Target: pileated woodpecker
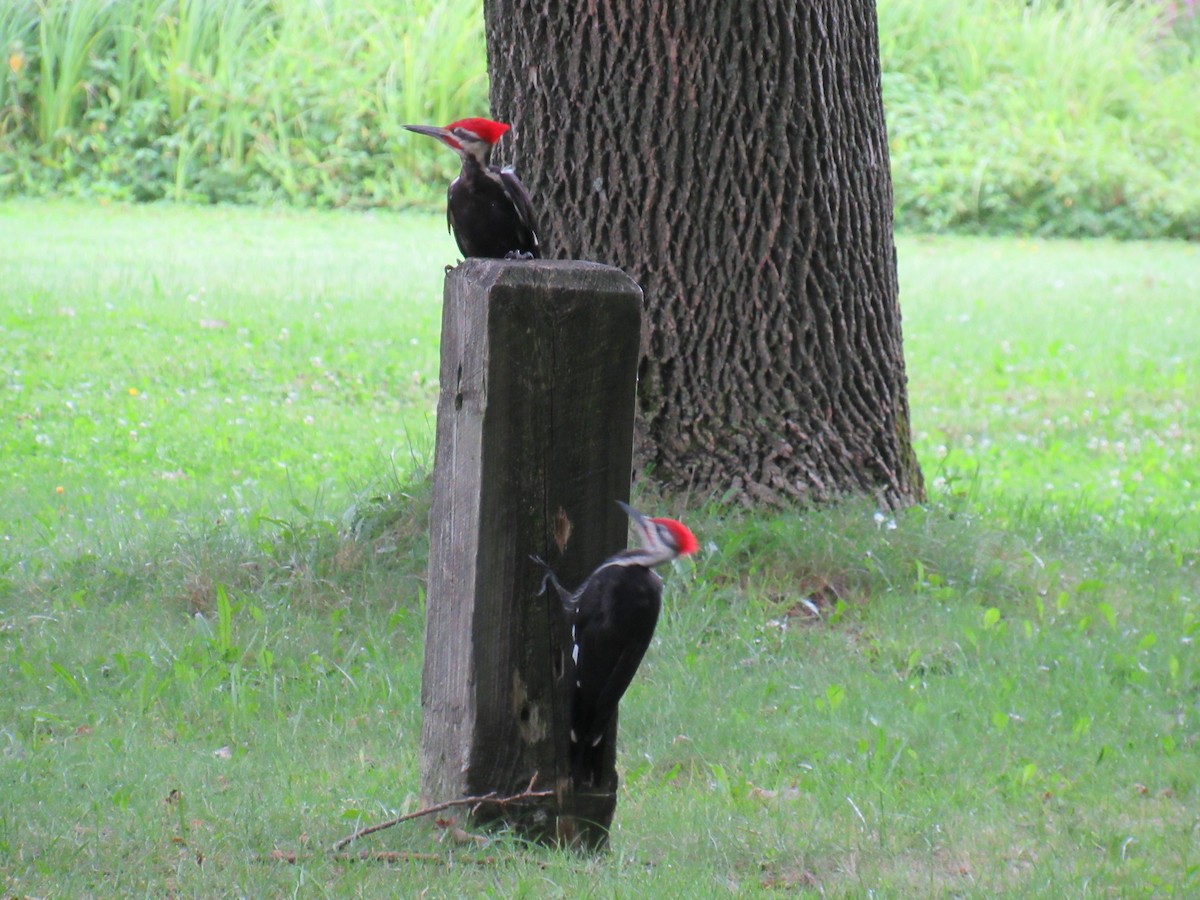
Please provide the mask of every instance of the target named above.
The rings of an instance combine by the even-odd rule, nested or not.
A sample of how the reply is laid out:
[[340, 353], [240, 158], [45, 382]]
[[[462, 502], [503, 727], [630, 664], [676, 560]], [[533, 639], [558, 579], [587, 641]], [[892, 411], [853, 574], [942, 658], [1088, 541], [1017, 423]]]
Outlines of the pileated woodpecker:
[[573, 594], [565, 590], [549, 568], [546, 576], [562, 598], [571, 628], [574, 686], [571, 719], [571, 770], [577, 784], [594, 783], [599, 774], [600, 746], [623, 694], [630, 684], [653, 635], [661, 606], [662, 581], [652, 568], [697, 550], [699, 544], [690, 530], [679, 521], [663, 518], [647, 518], [626, 504], [618, 503], [631, 518], [642, 546], [621, 551], [601, 564]]
[[408, 130], [436, 138], [455, 150], [462, 160], [461, 172], [450, 185], [448, 192], [447, 223], [464, 257], [510, 258], [528, 259], [541, 257], [530, 195], [511, 168], [499, 168], [490, 164], [492, 148], [511, 126], [482, 118], [466, 118], [445, 126], [405, 125]]

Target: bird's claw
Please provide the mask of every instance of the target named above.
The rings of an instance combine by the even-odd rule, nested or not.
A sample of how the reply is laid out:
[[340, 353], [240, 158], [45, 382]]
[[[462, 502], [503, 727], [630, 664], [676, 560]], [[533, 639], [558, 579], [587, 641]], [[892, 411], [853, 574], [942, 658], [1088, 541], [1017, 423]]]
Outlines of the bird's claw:
[[526, 251], [511, 250], [506, 253], [504, 259], [509, 260], [531, 260], [535, 258], [532, 252]]
[[556, 581], [554, 574], [550, 566], [541, 557], [536, 554], [530, 554], [530, 560], [544, 569], [544, 574], [538, 591], [536, 596], [542, 596], [545, 592], [547, 585], [552, 579]]
[[542, 596], [545, 592], [548, 584], [552, 585], [563, 604], [567, 605], [571, 599], [571, 593], [564, 588], [549, 564], [536, 554], [530, 554], [530, 560], [544, 569], [544, 574], [536, 596]]

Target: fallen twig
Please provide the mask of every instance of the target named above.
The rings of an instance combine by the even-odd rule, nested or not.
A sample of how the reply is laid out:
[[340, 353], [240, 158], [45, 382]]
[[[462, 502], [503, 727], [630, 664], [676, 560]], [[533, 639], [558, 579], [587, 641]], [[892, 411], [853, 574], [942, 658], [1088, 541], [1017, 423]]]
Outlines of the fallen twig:
[[333, 846], [334, 851], [340, 851], [349, 844], [358, 839], [407, 821], [440, 812], [454, 807], [469, 806], [473, 807], [472, 812], [484, 803], [493, 803], [499, 805], [504, 805], [524, 800], [553, 796], [556, 792], [551, 789], [537, 791], [533, 789], [539, 774], [535, 772], [526, 789], [519, 793], [505, 797], [498, 797], [495, 790], [484, 795], [466, 797], [435, 804], [375, 825], [367, 827], [339, 840]]
[[[439, 863], [448, 863], [451, 858], [443, 854], [411, 851], [364, 851], [355, 853], [347, 852], [335, 854], [332, 859], [342, 862], [367, 862], [396, 863], [408, 861]], [[301, 854], [294, 851], [274, 850], [264, 858], [274, 862], [280, 862], [293, 865], [302, 863], [317, 857], [314, 853]], [[463, 856], [458, 861], [482, 866], [495, 864], [501, 858], [494, 856], [478, 857]]]

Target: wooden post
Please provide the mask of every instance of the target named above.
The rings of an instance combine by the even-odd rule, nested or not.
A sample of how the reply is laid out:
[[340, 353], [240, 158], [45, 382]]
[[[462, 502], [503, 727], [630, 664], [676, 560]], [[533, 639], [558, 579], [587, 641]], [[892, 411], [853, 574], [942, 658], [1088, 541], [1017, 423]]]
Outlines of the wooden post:
[[604, 844], [616, 804], [615, 741], [610, 740], [604, 778], [586, 795], [574, 792], [569, 775], [569, 639], [559, 599], [552, 588], [538, 596], [543, 570], [529, 558], [535, 553], [555, 568], [564, 584], [573, 589], [604, 559], [625, 546], [628, 522], [615, 500], [628, 501], [632, 464], [633, 423], [641, 322], [641, 289], [622, 271], [590, 262], [468, 260], [449, 272], [445, 283], [422, 700], [422, 797], [429, 802], [496, 792], [499, 797], [520, 793], [536, 774], [536, 789], [555, 789], [556, 795], [519, 808], [479, 808], [476, 820], [500, 818], [536, 838], [595, 847]]

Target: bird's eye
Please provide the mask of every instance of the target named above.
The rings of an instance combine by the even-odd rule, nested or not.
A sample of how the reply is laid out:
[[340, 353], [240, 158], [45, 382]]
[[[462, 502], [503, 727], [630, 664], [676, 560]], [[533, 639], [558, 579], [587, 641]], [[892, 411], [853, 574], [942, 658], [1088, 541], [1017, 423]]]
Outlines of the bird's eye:
[[663, 525], [658, 525], [657, 529], [660, 540], [669, 547], [674, 548], [677, 546], [674, 537], [670, 529]]

